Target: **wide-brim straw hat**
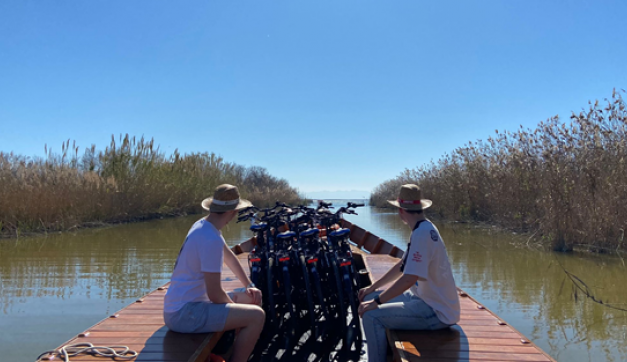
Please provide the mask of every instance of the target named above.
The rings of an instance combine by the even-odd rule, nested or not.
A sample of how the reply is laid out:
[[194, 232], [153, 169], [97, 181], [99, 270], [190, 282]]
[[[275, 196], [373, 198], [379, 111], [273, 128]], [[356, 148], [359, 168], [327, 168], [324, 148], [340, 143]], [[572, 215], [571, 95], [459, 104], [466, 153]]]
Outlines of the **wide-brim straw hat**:
[[427, 199], [423, 199], [421, 193], [420, 187], [414, 184], [407, 184], [401, 186], [397, 200], [387, 200], [387, 202], [393, 206], [407, 210], [417, 211], [427, 209], [432, 205], [432, 201]]
[[233, 210], [239, 210], [253, 205], [250, 201], [240, 198], [239, 190], [236, 186], [228, 184], [222, 184], [215, 189], [213, 197], [207, 198], [200, 203], [204, 209], [213, 212], [225, 212]]

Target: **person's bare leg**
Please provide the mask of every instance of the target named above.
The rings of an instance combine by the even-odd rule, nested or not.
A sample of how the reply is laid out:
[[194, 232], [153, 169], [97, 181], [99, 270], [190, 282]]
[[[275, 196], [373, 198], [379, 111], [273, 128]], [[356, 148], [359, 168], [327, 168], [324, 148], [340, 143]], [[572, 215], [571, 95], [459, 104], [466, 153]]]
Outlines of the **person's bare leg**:
[[240, 329], [237, 337], [235, 340], [233, 348], [233, 354], [230, 360], [232, 362], [246, 362], [251, 354], [263, 328], [265, 320], [265, 312], [259, 307], [255, 305], [234, 303], [229, 306], [229, 313], [225, 325], [225, 330]]

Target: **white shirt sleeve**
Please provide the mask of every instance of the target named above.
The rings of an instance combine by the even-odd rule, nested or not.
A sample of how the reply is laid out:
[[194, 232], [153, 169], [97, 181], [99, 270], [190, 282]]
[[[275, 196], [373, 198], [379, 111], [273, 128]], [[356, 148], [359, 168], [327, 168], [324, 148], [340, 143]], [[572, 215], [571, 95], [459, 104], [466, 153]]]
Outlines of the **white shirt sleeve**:
[[407, 256], [406, 263], [404, 270], [404, 274], [408, 274], [417, 276], [421, 278], [428, 279], [429, 264], [431, 259], [433, 241], [431, 241], [428, 228], [417, 228], [412, 234], [410, 239], [411, 245], [408, 251], [409, 255]]
[[221, 238], [213, 238], [197, 243], [197, 248], [198, 256], [200, 259], [200, 271], [203, 272], [219, 273], [222, 271], [224, 246], [224, 240]]

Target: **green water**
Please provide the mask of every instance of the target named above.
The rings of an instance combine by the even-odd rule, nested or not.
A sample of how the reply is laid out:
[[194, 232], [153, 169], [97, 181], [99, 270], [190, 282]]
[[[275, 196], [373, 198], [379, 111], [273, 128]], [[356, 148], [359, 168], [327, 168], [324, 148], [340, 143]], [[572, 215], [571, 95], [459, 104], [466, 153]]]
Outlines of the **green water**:
[[[30, 238], [0, 240], [0, 361], [34, 361], [39, 352], [55, 347], [153, 289], [167, 282], [180, 246], [188, 229], [200, 216], [185, 217]], [[556, 254], [521, 246], [528, 239], [501, 233], [477, 230], [464, 225], [438, 225], [448, 249], [458, 285], [536, 343], [558, 361], [627, 361], [627, 314], [609, 309], [587, 300], [580, 295], [574, 300], [571, 284], [558, 264], [558, 260], [568, 270], [583, 279], [598, 297], [616, 306], [627, 308], [627, 277], [625, 264], [619, 257], [582, 254]], [[359, 210], [360, 215], [346, 218], [403, 249], [410, 232], [393, 212], [371, 208]], [[232, 224], [223, 232], [227, 241], [233, 245], [250, 236], [245, 224]]]

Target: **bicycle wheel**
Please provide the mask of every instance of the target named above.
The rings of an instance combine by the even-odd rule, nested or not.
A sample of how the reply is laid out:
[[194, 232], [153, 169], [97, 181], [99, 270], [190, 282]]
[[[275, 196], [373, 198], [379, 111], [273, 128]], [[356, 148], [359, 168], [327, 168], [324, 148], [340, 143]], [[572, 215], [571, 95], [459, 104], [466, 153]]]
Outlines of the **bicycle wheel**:
[[268, 262], [266, 271], [267, 291], [267, 303], [266, 308], [267, 318], [270, 326], [276, 327], [277, 316], [276, 313], [276, 307], [274, 295], [274, 278], [273, 280], [274, 259], [272, 256], [268, 256]]
[[[317, 299], [318, 304], [319, 306], [320, 316], [324, 318], [326, 324], [328, 321], [328, 313], [326, 303], [325, 303], [320, 275], [316, 266], [317, 262], [308, 263], [311, 274], [311, 279]], [[316, 340], [322, 333], [321, 328], [318, 328], [320, 323], [317, 323], [315, 327], [315, 333], [314, 333]]]
[[346, 338], [343, 346], [348, 352], [354, 341], [356, 343], [356, 348], [361, 349], [361, 334], [358, 310], [359, 303], [353, 287], [353, 279], [351, 273], [351, 266], [352, 262], [348, 261], [345, 261], [341, 263], [343, 285], [344, 283], [345, 294], [347, 297], [349, 306], [351, 310], [351, 321], [346, 332]]
[[344, 298], [342, 278], [339, 267], [337, 263], [337, 259], [335, 257], [331, 257], [330, 260], [331, 266], [331, 270], [334, 275], [335, 285], [337, 292], [337, 300], [336, 300], [338, 311], [338, 319], [340, 324], [341, 322], [342, 329], [346, 328], [346, 323], [347, 319], [346, 312], [346, 307], [344, 302]]
[[[292, 337], [295, 335], [296, 325], [296, 317], [293, 304], [291, 295], [292, 291], [292, 287], [288, 262], [282, 262], [281, 266], [285, 293], [286, 310], [290, 316], [290, 327], [289, 336]], [[290, 337], [290, 341], [292, 340]]]
[[307, 268], [307, 262], [305, 256], [301, 254], [299, 257], [300, 264], [304, 282], [304, 286], [306, 290], [307, 305], [310, 322], [312, 330], [314, 329], [315, 325], [315, 312], [311, 287], [309, 275]]

